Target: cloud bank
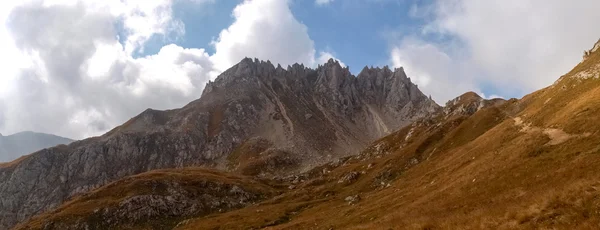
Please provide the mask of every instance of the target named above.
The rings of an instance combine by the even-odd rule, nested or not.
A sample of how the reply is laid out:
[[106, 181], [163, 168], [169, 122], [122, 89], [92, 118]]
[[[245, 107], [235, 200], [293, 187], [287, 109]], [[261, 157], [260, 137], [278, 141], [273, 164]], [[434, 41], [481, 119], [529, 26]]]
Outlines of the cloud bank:
[[550, 84], [572, 68], [581, 60], [583, 50], [589, 49], [600, 36], [600, 30], [593, 28], [593, 22], [600, 21], [600, 14], [596, 13], [600, 6], [600, 1], [588, 0], [573, 2], [557, 0], [540, 0], [522, 1], [518, 0], [496, 1], [461, 0], [437, 0], [430, 4], [419, 2], [414, 5], [410, 12], [413, 17], [426, 21], [425, 25], [415, 33], [393, 40], [390, 52], [390, 61], [396, 66], [405, 66], [408, 75], [413, 77], [424, 91], [432, 94], [433, 98], [442, 103], [468, 90], [479, 92], [494, 93], [510, 97], [519, 96], [546, 86]]

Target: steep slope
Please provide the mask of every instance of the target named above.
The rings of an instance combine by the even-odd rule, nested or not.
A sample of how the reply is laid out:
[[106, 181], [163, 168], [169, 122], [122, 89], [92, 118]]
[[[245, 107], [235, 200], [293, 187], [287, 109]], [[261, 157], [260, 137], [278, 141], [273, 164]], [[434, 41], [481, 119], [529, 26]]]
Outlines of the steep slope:
[[[54, 146], [62, 144], [68, 144], [74, 141], [73, 140], [49, 134], [30, 132], [20, 132], [12, 135], [4, 136], [0, 134], [0, 162], [6, 162], [14, 160], [23, 155], [35, 152], [44, 148], [54, 147]], [[2, 163], [0, 163], [0, 167], [2, 167]]]
[[421, 93], [401, 69], [377, 68], [366, 68], [356, 77], [333, 60], [313, 70], [297, 64], [284, 69], [279, 66], [275, 67], [270, 63], [246, 58], [206, 86], [201, 98], [180, 109], [159, 111], [149, 109], [120, 126], [102, 136], [40, 151], [0, 169], [0, 228], [7, 228], [33, 215], [56, 207], [69, 198], [99, 187], [117, 179], [155, 169], [191, 166], [204, 166], [261, 176], [284, 175], [301, 172], [317, 164], [343, 156], [355, 154], [370, 142], [419, 118], [439, 109], [438, 105]]

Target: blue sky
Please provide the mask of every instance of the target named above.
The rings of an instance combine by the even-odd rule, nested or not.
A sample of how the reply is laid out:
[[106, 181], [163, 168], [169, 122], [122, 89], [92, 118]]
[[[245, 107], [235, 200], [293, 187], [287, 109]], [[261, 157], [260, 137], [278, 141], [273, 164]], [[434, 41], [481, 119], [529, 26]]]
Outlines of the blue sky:
[[600, 21], [600, 1], [526, 0], [487, 1], [475, 0], [242, 0], [24, 0], [20, 1], [0, 1], [0, 64], [0, 133], [9, 134], [24, 131], [46, 132], [76, 139], [102, 134], [148, 108], [161, 109], [178, 108], [200, 97], [206, 83], [245, 57], [254, 57], [285, 65], [299, 62], [313, 68], [333, 57], [349, 67], [355, 75], [365, 66], [380, 66], [402, 67], [419, 89], [441, 104], [468, 91], [473, 91], [485, 97], [519, 97], [550, 85], [580, 62], [583, 51], [589, 49], [600, 37], [600, 33], [590, 22]]
[[356, 74], [366, 65], [380, 66], [389, 64], [389, 46], [385, 32], [399, 28], [406, 29], [417, 26], [407, 15], [410, 5], [407, 1], [394, 1], [370, 3], [366, 2], [349, 0], [351, 1], [335, 1], [326, 6], [316, 6], [313, 2], [298, 1], [291, 5], [292, 11], [299, 21], [307, 25], [310, 37], [314, 39], [318, 50], [331, 50], [337, 58], [348, 64], [352, 72]]

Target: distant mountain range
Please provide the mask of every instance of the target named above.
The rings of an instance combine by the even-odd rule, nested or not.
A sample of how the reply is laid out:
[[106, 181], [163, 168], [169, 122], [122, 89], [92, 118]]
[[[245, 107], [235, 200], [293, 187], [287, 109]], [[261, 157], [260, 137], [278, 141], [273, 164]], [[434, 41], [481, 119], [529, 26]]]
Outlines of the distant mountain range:
[[32, 132], [26, 131], [7, 136], [0, 135], [0, 162], [5, 162], [14, 160], [23, 155], [31, 153], [45, 148], [52, 147], [62, 144], [68, 144], [74, 141], [73, 140], [66, 138], [50, 134]]

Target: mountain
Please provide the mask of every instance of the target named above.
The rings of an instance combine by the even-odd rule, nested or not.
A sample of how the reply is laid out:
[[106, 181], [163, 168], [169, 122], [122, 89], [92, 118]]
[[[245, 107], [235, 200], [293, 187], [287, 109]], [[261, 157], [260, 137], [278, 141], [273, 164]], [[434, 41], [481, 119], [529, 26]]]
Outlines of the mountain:
[[31, 153], [40, 150], [44, 148], [52, 147], [57, 145], [66, 144], [73, 142], [73, 140], [49, 134], [30, 132], [21, 132], [12, 135], [4, 136], [0, 134], [0, 162], [5, 162], [14, 160], [22, 155]]
[[[600, 224], [600, 181], [596, 170], [600, 167], [600, 122], [600, 51], [594, 48], [587, 53], [584, 60], [550, 86], [518, 99], [505, 100], [501, 99], [487, 100], [472, 92], [468, 92], [450, 101], [443, 107], [371, 143], [357, 155], [344, 157], [286, 177], [255, 177], [241, 176], [236, 171], [220, 173], [189, 168], [158, 170], [122, 179], [88, 193], [81, 194], [54, 210], [37, 216], [17, 226], [17, 229], [56, 229], [109, 227], [120, 228], [193, 229], [374, 229], [393, 227], [403, 229], [596, 229]], [[226, 197], [207, 192], [213, 205], [206, 205], [206, 200], [198, 199], [195, 191], [209, 187], [222, 188], [223, 194], [228, 194], [234, 183], [247, 198], [230, 204]], [[131, 205], [131, 201], [150, 196], [154, 201]], [[264, 143], [257, 141], [248, 150], [260, 149]], [[226, 203], [232, 208], [218, 210], [210, 209]], [[132, 210], [132, 215], [121, 214], [123, 210]], [[221, 181], [215, 187], [210, 184], [213, 180]], [[144, 225], [150, 219], [155, 227]], [[185, 208], [194, 204], [202, 208]], [[207, 182], [198, 184], [199, 179]]]
[[68, 199], [100, 187], [116, 180], [155, 169], [177, 168], [193, 166], [202, 166], [260, 178], [282, 177], [303, 172], [315, 166], [344, 156], [355, 155], [371, 142], [441, 108], [425, 95], [412, 83], [401, 68], [392, 70], [388, 68], [365, 68], [356, 76], [351, 75], [348, 68], [342, 68], [338, 62], [332, 59], [313, 70], [297, 63], [285, 69], [267, 62], [246, 58], [220, 75], [215, 81], [207, 84], [200, 99], [192, 102], [180, 109], [161, 111], [149, 109], [102, 136], [75, 142], [67, 146], [59, 146], [34, 153], [6, 167], [0, 168], [0, 228], [6, 228], [44, 211], [55, 208]]

